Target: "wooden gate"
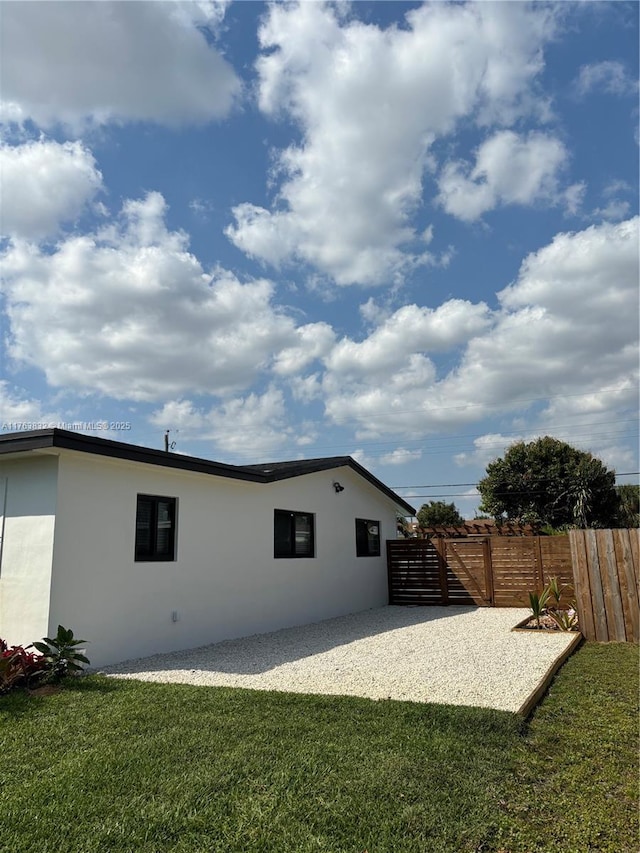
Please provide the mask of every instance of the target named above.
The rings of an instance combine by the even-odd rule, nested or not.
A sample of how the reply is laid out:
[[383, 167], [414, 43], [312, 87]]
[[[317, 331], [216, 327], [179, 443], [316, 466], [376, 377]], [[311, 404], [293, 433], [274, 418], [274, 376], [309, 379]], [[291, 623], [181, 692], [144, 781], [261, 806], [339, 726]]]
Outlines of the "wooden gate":
[[[387, 550], [389, 593], [389, 604], [409, 605], [488, 604], [484, 586], [477, 583], [478, 556], [476, 548], [452, 547], [452, 543], [444, 540], [416, 539], [387, 541]], [[473, 546], [479, 543], [470, 542]]]
[[474, 537], [393, 540], [387, 542], [389, 600], [391, 604], [475, 604], [480, 606], [529, 607], [529, 591], [541, 590], [551, 577], [557, 577], [561, 584], [573, 584], [571, 554], [568, 536], [546, 537], [473, 536]]

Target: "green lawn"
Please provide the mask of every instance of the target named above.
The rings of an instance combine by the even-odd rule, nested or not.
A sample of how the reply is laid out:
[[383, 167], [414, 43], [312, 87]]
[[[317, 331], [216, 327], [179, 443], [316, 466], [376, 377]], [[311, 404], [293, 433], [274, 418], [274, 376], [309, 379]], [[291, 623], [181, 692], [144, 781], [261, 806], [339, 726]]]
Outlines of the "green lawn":
[[76, 680], [56, 695], [36, 698], [20, 692], [0, 699], [0, 850], [5, 853], [78, 853], [139, 851], [165, 853], [258, 853], [410, 853], [482, 851], [638, 853], [637, 784], [638, 648], [628, 645], [586, 646], [570, 659], [526, 727], [514, 714], [487, 710], [173, 685], [154, 685], [92, 677]]

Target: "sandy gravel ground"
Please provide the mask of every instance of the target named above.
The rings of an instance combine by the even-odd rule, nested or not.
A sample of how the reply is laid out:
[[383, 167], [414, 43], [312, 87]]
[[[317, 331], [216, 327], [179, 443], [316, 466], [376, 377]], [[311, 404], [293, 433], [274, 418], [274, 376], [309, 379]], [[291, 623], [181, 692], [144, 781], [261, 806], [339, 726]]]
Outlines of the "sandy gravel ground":
[[511, 632], [511, 628], [531, 613], [525, 609], [510, 608], [438, 607], [408, 607], [386, 606], [308, 625], [125, 662], [102, 670], [109, 675], [143, 680], [322, 694], [487, 707], [517, 712], [561, 653], [566, 649], [575, 635], [568, 633]]

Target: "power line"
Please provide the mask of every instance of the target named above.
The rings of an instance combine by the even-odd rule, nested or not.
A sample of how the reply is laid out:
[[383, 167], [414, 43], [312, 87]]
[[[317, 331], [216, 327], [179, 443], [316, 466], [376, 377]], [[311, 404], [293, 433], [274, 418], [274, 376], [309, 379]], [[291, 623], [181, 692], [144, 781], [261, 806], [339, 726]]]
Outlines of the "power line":
[[[335, 452], [344, 449], [344, 455], [354, 452], [354, 446], [368, 451], [379, 462], [385, 454], [382, 450], [383, 445], [401, 445], [405, 449], [423, 450], [428, 456], [435, 456], [467, 452], [472, 453], [479, 449], [472, 443], [464, 440], [465, 436], [471, 438], [486, 435], [486, 431], [482, 433], [439, 436], [417, 439], [407, 439], [397, 438], [391, 441], [364, 441], [355, 439], [333, 444], [319, 444], [312, 442], [302, 448], [296, 445], [297, 452], [303, 449], [308, 453], [312, 449], [314, 455], [321, 455], [327, 451], [333, 451], [333, 455], [339, 455]], [[541, 430], [530, 427], [519, 432], [533, 434], [545, 433], [560, 439], [565, 438], [584, 443], [597, 439], [601, 441], [635, 439], [639, 436], [637, 430], [593, 432], [590, 424], [571, 426], [567, 425], [566, 431], [548, 426]], [[484, 444], [482, 450], [502, 449], [506, 444], [511, 443], [511, 436], [506, 436], [500, 440]], [[244, 444], [244, 457], [251, 450], [253, 456], [261, 455], [260, 444], [256, 442], [252, 445]], [[220, 441], [237, 433], [227, 432], [215, 435], [214, 440]], [[453, 443], [433, 446], [435, 442], [451, 441], [454, 438]], [[577, 430], [585, 430], [583, 435]], [[381, 450], [376, 453], [376, 447]], [[454, 441], [459, 437], [461, 441]]]
[[[447, 483], [449, 484], [405, 485], [389, 486], [393, 489], [419, 489], [430, 488], [453, 487], [478, 486], [478, 483]], [[634, 472], [623, 472], [615, 474], [616, 478], [626, 476], [639, 475], [640, 471]]]
[[[355, 439], [335, 444], [312, 444], [315, 449], [332, 449], [357, 445], [370, 448], [401, 444], [406, 447], [420, 445], [427, 449], [427, 445], [438, 442], [453, 441], [450, 445], [428, 448], [428, 453], [448, 452], [459, 447], [464, 448], [476, 449], [472, 443], [458, 440], [478, 438], [487, 434], [486, 430], [481, 432], [469, 434], [458, 434], [452, 433], [442, 436], [431, 436], [414, 439], [398, 437], [392, 440], [381, 440], [371, 441]], [[594, 433], [592, 428], [612, 424], [638, 423], [638, 419], [626, 419], [622, 420], [599, 422], [594, 424], [574, 425], [565, 424], [561, 426], [545, 425], [544, 430], [547, 434], [562, 435], [564, 431], [569, 431], [566, 435], [580, 439], [589, 439], [593, 437], [604, 438], [616, 438], [635, 437], [636, 433], [630, 433], [628, 437], [624, 431], [610, 431]], [[538, 433], [544, 431], [534, 427], [509, 430], [511, 434], [519, 434]], [[511, 439], [511, 435], [499, 440], [482, 446], [486, 448], [503, 446], [505, 442]], [[577, 434], [577, 430], [587, 431], [585, 435]]]

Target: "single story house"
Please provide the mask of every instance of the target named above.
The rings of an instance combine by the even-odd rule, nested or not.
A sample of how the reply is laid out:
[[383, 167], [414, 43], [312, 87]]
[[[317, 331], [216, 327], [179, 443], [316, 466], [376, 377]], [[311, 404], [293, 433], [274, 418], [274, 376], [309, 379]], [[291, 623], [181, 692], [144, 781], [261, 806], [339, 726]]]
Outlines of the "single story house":
[[311, 622], [386, 604], [388, 600], [385, 539], [396, 538], [396, 513], [412, 516], [416, 510], [349, 456], [255, 465], [236, 466], [56, 429], [0, 435], [0, 636], [11, 644], [25, 644], [53, 634], [60, 623], [88, 641], [87, 655], [97, 667], [134, 657], [175, 650]]

